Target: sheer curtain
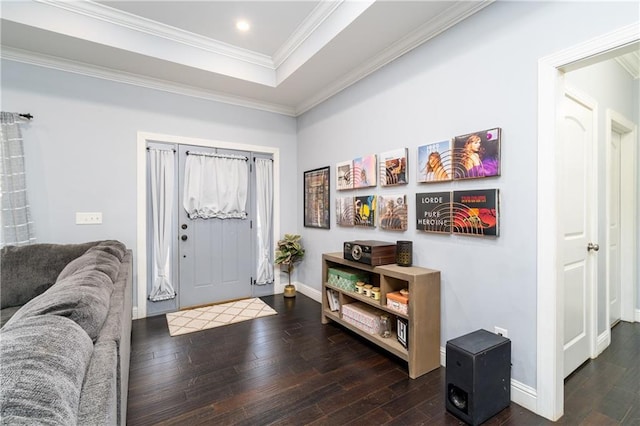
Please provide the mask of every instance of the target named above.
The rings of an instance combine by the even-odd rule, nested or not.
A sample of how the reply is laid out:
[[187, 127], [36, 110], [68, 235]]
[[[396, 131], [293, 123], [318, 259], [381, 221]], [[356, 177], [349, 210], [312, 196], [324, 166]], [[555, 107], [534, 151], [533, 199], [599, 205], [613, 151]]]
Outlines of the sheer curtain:
[[191, 219], [202, 218], [218, 218], [222, 219], [237, 218], [243, 219], [247, 218], [246, 205], [248, 194], [248, 172], [247, 157], [235, 155], [209, 154], [194, 152], [188, 152], [185, 168], [185, 176], [183, 206]]
[[19, 123], [23, 119], [16, 113], [0, 112], [0, 119], [1, 126], [0, 135], [0, 192], [2, 211], [0, 218], [0, 224], [2, 229], [0, 233], [0, 246], [9, 245], [26, 245], [35, 242], [33, 226], [27, 196], [23, 141]]
[[257, 277], [256, 284], [263, 284], [272, 283], [274, 279], [273, 263], [271, 245], [272, 231], [273, 199], [273, 161], [270, 159], [256, 158], [255, 165], [256, 163], [257, 221], [258, 261]]
[[149, 157], [151, 196], [151, 205], [153, 224], [154, 270], [153, 284], [149, 299], [153, 301], [169, 300], [175, 297], [175, 291], [171, 283], [171, 268], [172, 218], [175, 181], [175, 154], [173, 150], [149, 148]]

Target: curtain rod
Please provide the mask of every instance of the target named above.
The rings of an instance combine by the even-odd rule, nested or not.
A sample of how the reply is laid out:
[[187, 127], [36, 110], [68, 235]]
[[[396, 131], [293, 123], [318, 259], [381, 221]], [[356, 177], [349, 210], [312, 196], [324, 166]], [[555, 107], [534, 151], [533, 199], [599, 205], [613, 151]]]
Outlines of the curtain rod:
[[21, 117], [25, 118], [29, 120], [33, 119], [34, 118], [32, 114], [28, 113], [19, 113], [18, 115]]
[[249, 159], [248, 157], [239, 155], [227, 154], [207, 153], [190, 151], [186, 151], [187, 156], [188, 155], [193, 155], [206, 156], [222, 158], [237, 159], [248, 161]]

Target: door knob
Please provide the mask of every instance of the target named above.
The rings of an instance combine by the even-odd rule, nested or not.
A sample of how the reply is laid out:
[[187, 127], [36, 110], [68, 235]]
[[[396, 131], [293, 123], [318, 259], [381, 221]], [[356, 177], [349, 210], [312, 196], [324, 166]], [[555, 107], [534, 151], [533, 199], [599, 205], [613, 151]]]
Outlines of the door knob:
[[597, 252], [599, 250], [599, 246], [600, 245], [589, 242], [587, 246], [587, 250], [589, 251], [593, 251], [592, 250]]
[[181, 238], [182, 241], [186, 241], [188, 238], [188, 236], [186, 235], [182, 235]]

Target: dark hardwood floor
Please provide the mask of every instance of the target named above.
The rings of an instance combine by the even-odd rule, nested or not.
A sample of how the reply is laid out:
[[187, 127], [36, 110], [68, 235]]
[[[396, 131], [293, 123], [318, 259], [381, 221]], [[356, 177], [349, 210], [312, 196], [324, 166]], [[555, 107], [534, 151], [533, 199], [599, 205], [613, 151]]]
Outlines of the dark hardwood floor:
[[[278, 311], [278, 315], [175, 337], [169, 337], [165, 315], [134, 321], [133, 326], [127, 421], [129, 425], [179, 424], [240, 425], [347, 425], [455, 425], [464, 424], [445, 410], [443, 392], [446, 371], [442, 367], [415, 380], [409, 380], [405, 363], [335, 324], [322, 325], [320, 321], [320, 305], [300, 293], [295, 299], [285, 299], [280, 295], [261, 298]], [[565, 387], [565, 415], [559, 422], [574, 425], [640, 425], [640, 325], [622, 323], [614, 328], [613, 344], [597, 359], [589, 362], [568, 378]], [[553, 423], [511, 402], [512, 404], [484, 424], [490, 425], [547, 425]]]

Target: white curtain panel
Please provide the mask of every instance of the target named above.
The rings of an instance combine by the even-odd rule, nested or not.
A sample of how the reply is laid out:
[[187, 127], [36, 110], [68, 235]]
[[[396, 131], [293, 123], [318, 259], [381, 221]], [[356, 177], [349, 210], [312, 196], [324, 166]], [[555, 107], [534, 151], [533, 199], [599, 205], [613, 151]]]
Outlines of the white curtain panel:
[[23, 141], [19, 122], [23, 121], [17, 113], [0, 112], [0, 119], [1, 126], [0, 135], [0, 192], [2, 211], [0, 218], [0, 246], [11, 245], [26, 245], [35, 242], [34, 231], [27, 196], [25, 168]]
[[153, 224], [154, 270], [153, 284], [149, 299], [153, 301], [169, 300], [175, 297], [175, 291], [171, 283], [171, 270], [170, 266], [172, 234], [172, 217], [175, 182], [175, 154], [173, 150], [149, 148], [149, 159], [151, 195], [151, 205]]
[[242, 156], [209, 154], [194, 152], [189, 152], [186, 161], [183, 205], [191, 219], [201, 218], [205, 219], [212, 218], [228, 219], [233, 218], [245, 219], [247, 217], [246, 206], [248, 191], [248, 171], [247, 158]]
[[257, 217], [258, 262], [257, 279], [255, 284], [267, 284], [274, 282], [274, 271], [271, 246], [272, 231], [273, 201], [273, 161], [270, 159], [257, 158], [255, 162], [256, 166]]

